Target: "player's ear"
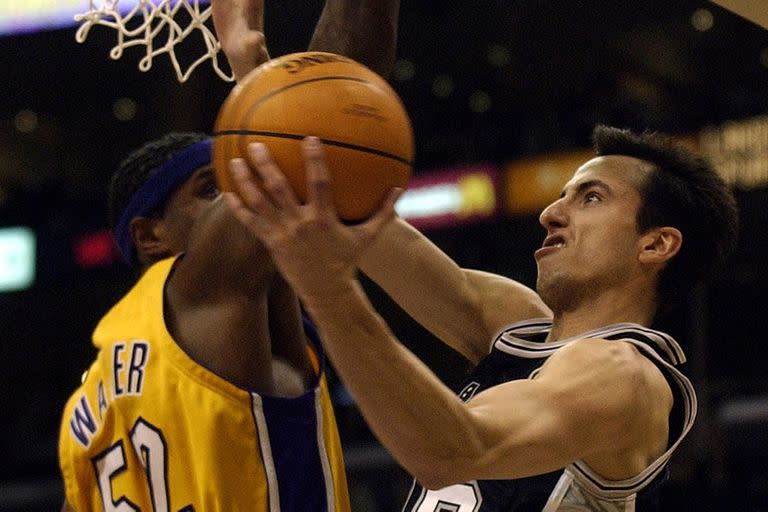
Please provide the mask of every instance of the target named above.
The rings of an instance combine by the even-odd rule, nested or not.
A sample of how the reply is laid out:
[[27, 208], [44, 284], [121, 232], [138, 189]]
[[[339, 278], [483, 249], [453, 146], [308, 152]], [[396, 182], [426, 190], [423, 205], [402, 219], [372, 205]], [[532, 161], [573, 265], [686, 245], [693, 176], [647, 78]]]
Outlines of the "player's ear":
[[134, 218], [130, 222], [129, 227], [134, 244], [140, 261], [155, 261], [171, 254], [170, 248], [162, 235], [161, 219], [157, 218], [139, 216]]
[[677, 228], [671, 227], [660, 227], [651, 229], [641, 237], [640, 244], [639, 262], [647, 264], [662, 264], [666, 263], [679, 252], [682, 246], [683, 239], [683, 235]]

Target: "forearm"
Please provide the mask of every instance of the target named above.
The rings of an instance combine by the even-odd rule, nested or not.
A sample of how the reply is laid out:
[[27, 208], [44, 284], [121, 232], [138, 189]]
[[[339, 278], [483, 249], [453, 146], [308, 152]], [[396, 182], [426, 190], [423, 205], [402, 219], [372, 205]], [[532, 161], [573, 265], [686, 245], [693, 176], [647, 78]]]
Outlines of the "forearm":
[[[249, 296], [266, 289], [272, 278], [271, 273], [265, 264], [255, 264], [254, 261], [263, 261], [263, 247], [232, 214], [226, 206], [222, 196], [208, 206], [197, 218], [191, 229], [182, 267], [176, 271], [185, 274], [186, 290], [196, 290], [194, 295], [199, 298], [214, 297], [218, 294], [224, 294]], [[226, 247], [227, 251], [222, 251], [221, 247]]]
[[397, 30], [400, 0], [327, 0], [315, 30], [308, 49], [312, 51], [325, 51], [345, 55], [362, 63], [386, 78], [394, 64], [397, 40]]
[[484, 324], [480, 308], [465, 271], [422, 234], [399, 218], [387, 226], [363, 255], [359, 263], [360, 269], [375, 282], [401, 307], [418, 322], [444, 342], [475, 363], [487, 353], [487, 347], [492, 333]]
[[345, 289], [334, 295], [339, 300], [334, 300], [327, 294], [314, 301], [305, 297], [305, 305], [319, 330], [323, 343], [336, 370], [351, 393], [367, 422], [382, 443], [405, 469], [425, 483], [435, 478], [435, 474], [459, 459], [470, 459], [480, 451], [471, 417], [465, 406], [426, 366], [395, 339], [382, 319], [375, 313], [358, 282], [351, 280]]
[[276, 356], [283, 358], [309, 374], [313, 373], [307, 353], [307, 347], [299, 302], [295, 293], [279, 274], [275, 274], [269, 289], [268, 302], [270, 336], [272, 340], [281, 340], [281, 343], [272, 343], [272, 353]]
[[422, 234], [401, 219], [396, 219], [387, 226], [363, 254], [358, 263], [359, 268], [376, 283], [413, 318], [448, 345], [475, 363], [487, 354], [492, 336], [505, 326], [516, 321], [539, 317], [548, 317], [552, 314], [534, 291], [522, 284], [506, 277], [488, 272], [461, 268], [447, 255]]
[[415, 356], [393, 337], [383, 320], [374, 312], [359, 284], [353, 280], [346, 289], [305, 302], [317, 326], [334, 367], [353, 396], [368, 425], [401, 466], [429, 489], [475, 479], [520, 478], [552, 471], [563, 466], [585, 452], [583, 438], [585, 420], [573, 421], [567, 418], [577, 416], [553, 398], [552, 388], [533, 379], [511, 381], [482, 392], [465, 404], [451, 391]]

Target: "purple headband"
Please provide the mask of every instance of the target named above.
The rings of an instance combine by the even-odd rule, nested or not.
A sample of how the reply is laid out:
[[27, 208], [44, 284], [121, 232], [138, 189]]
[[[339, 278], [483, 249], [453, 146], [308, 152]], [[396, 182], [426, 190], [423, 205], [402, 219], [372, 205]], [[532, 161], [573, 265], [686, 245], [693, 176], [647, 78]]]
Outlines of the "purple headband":
[[148, 179], [133, 193], [114, 230], [114, 236], [118, 249], [127, 263], [132, 264], [134, 260], [134, 245], [129, 226], [131, 219], [149, 213], [166, 199], [174, 189], [187, 180], [194, 171], [211, 163], [212, 157], [212, 139], [204, 139], [185, 148], [174, 154], [171, 158], [158, 168], [150, 172]]

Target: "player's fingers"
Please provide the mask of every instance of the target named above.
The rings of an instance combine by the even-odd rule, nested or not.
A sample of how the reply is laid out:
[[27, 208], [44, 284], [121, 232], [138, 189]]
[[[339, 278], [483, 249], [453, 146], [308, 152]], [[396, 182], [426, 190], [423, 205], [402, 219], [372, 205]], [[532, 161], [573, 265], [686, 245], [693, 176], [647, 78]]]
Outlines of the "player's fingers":
[[375, 237], [383, 228], [387, 224], [396, 216], [395, 207], [395, 203], [403, 193], [404, 189], [396, 187], [390, 190], [379, 210], [361, 225], [362, 228], [368, 236]]
[[296, 213], [299, 203], [294, 194], [285, 176], [274, 161], [265, 145], [261, 143], [251, 143], [248, 147], [249, 156], [252, 163], [262, 179], [262, 186], [272, 199], [275, 204], [282, 210], [291, 213]]
[[223, 195], [228, 207], [235, 217], [243, 224], [250, 229], [258, 233], [261, 232], [257, 217], [243, 202], [236, 192], [225, 192]]
[[233, 181], [234, 189], [236, 193], [227, 195], [227, 202], [239, 220], [244, 221], [250, 226], [257, 221], [259, 225], [263, 225], [265, 221], [273, 221], [277, 219], [277, 210], [257, 184], [247, 164], [243, 159], [238, 158], [230, 161], [230, 171]]
[[304, 139], [302, 145], [304, 156], [308, 199], [308, 203], [317, 207], [319, 211], [328, 212], [334, 212], [330, 177], [324, 155], [322, 144], [319, 138], [310, 136]]

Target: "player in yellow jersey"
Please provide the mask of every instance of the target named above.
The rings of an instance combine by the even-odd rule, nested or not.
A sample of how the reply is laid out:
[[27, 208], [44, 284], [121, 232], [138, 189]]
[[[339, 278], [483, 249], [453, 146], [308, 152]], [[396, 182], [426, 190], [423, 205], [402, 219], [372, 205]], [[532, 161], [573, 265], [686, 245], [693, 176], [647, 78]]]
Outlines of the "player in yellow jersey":
[[[267, 251], [236, 221], [218, 194], [211, 166], [211, 141], [205, 135], [176, 133], [146, 145], [126, 158], [111, 182], [110, 203], [116, 240], [124, 256], [142, 273], [137, 283], [100, 321], [92, 337], [99, 354], [64, 408], [58, 452], [66, 493], [65, 510], [168, 511], [347, 511], [349, 506], [342, 453], [324, 375], [324, 356], [311, 327], [304, 322], [296, 295], [279, 276]], [[399, 0], [327, 0], [309, 48], [346, 54], [385, 74], [393, 62]], [[214, 20], [222, 45], [238, 79], [267, 58], [263, 34], [263, 0], [214, 0]]]

